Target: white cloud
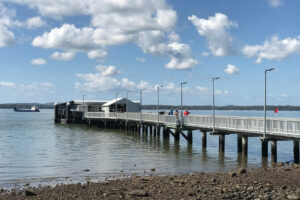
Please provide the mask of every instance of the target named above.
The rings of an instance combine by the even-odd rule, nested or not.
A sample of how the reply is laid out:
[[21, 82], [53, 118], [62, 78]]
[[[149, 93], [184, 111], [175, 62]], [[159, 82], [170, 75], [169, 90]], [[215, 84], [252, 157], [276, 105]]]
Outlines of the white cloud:
[[221, 13], [216, 13], [215, 16], [209, 17], [208, 19], [200, 18], [194, 15], [188, 17], [188, 21], [189, 19], [197, 29], [198, 32], [201, 36], [205, 36], [208, 44], [208, 46], [214, 56], [225, 56], [231, 54], [233, 51], [232, 40], [233, 42], [232, 36], [226, 31], [232, 27], [236, 27], [239, 25], [235, 22], [229, 20], [227, 16]]
[[107, 52], [105, 50], [99, 49], [97, 50], [92, 50], [88, 52], [88, 57], [91, 59], [96, 59], [103, 58], [107, 56]]
[[[76, 51], [87, 52], [89, 59], [103, 58], [108, 54], [104, 51], [106, 47], [130, 42], [135, 43], [146, 52], [157, 55], [169, 57], [170, 62], [164, 66], [170, 69], [190, 69], [199, 62], [192, 57], [189, 45], [179, 42], [179, 37], [174, 31], [177, 19], [177, 13], [167, 4], [165, 0], [152, 0], [146, 1], [134, 0], [112, 1], [88, 0], [84, 1], [78, 0], [68, 1], [70, 0], [60, 0], [59, 3], [55, 0], [51, 1], [45, 0], [11, 0], [15, 3], [26, 5], [33, 9], [37, 9], [42, 16], [48, 16], [56, 18], [61, 18], [65, 16], [75, 16], [82, 15], [89, 16], [91, 20], [89, 27], [78, 28], [71, 24], [65, 24], [60, 27], [53, 28], [52, 30], [37, 37], [32, 41], [32, 45], [36, 47], [60, 49], [66, 51]], [[151, 35], [151, 39], [146, 37]]]
[[39, 58], [31, 60], [31, 64], [36, 65], [43, 65], [47, 63], [48, 62], [44, 59], [42, 58]]
[[209, 56], [211, 54], [208, 52], [202, 52], [202, 56]]
[[137, 57], [136, 60], [143, 63], [146, 62], [146, 59], [144, 58]]
[[271, 7], [275, 7], [275, 8], [279, 7], [282, 3], [282, 0], [268, 0], [269, 3]]
[[66, 50], [89, 50], [95, 48], [95, 44], [93, 40], [93, 36], [94, 30], [93, 28], [85, 28], [79, 29], [74, 26], [74, 25], [65, 24], [60, 28], [56, 28], [52, 29], [49, 33], [45, 33], [41, 36], [36, 37], [32, 42], [32, 45], [36, 47], [51, 48], [56, 48]]
[[252, 45], [254, 46], [246, 45], [242, 50], [242, 52], [248, 57], [257, 57], [256, 62], [257, 63], [261, 63], [262, 59], [275, 60], [280, 60], [285, 58], [293, 54], [300, 53], [300, 36], [294, 37], [296, 38], [291, 38], [289, 37], [282, 40], [280, 40], [277, 36], [273, 36], [270, 40], [266, 40], [263, 45]]
[[240, 69], [233, 65], [229, 64], [228, 64], [226, 69], [223, 71], [230, 75], [235, 74], [237, 74], [238, 73]]
[[16, 87], [16, 84], [11, 82], [1, 81], [0, 82], [0, 88], [6, 88], [11, 89]]
[[223, 90], [217, 89], [215, 92], [216, 95], [226, 95], [230, 92], [227, 90]]
[[34, 82], [30, 84], [24, 84], [18, 85], [18, 87], [17, 88], [22, 91], [32, 92], [39, 91], [48, 91], [54, 88], [54, 85], [52, 83], [46, 82], [38, 83]]
[[68, 52], [59, 52], [58, 51], [54, 52], [51, 56], [51, 58], [57, 60], [68, 61], [73, 59], [75, 55], [75, 53], [70, 51]]
[[35, 82], [28, 84], [18, 84], [10, 82], [2, 81], [0, 81], [0, 88], [9, 89], [9, 90], [17, 92], [19, 94], [24, 94], [28, 96], [31, 96], [35, 94], [39, 94], [46, 91], [49, 92], [53, 92], [53, 88], [55, 87], [52, 83], [46, 82], [39, 83]]
[[134, 82], [130, 81], [126, 78], [123, 78], [123, 79], [119, 81], [119, 80], [113, 77], [109, 76], [104, 76], [100, 73], [94, 73], [96, 74], [89, 73], [91, 74], [76, 74], [77, 77], [83, 79], [85, 83], [76, 82], [75, 85], [75, 89], [89, 92], [106, 91], [114, 91], [118, 90], [120, 91], [129, 90], [133, 90], [136, 88]]
[[26, 24], [25, 22], [27, 28], [32, 29], [44, 26], [45, 24], [45, 22], [40, 18], [42, 17], [38, 16], [36, 17], [30, 18], [26, 20]]
[[0, 26], [0, 47], [5, 47], [10, 46], [14, 44], [14, 34], [5, 27]]
[[139, 40], [137, 42], [138, 45], [142, 48], [145, 53], [150, 53], [155, 55], [166, 56], [170, 58], [170, 62], [165, 65], [165, 67], [169, 69], [182, 70], [190, 69], [194, 67], [198, 62], [197, 60], [192, 57], [191, 52], [189, 45], [182, 43], [177, 42], [179, 41], [171, 41], [167, 43], [160, 42], [162, 41], [159, 39], [163, 37], [163, 33], [159, 31], [152, 31], [154, 32], [149, 32], [140, 34]]
[[105, 77], [109, 76], [113, 76], [121, 73], [120, 72], [120, 71], [117, 70], [115, 66], [107, 66], [99, 65], [95, 67], [96, 70], [101, 72], [101, 76], [105, 76]]
[[196, 86], [196, 88], [195, 92], [202, 94], [207, 94], [205, 95], [209, 94], [209, 89], [205, 87], [200, 86]]

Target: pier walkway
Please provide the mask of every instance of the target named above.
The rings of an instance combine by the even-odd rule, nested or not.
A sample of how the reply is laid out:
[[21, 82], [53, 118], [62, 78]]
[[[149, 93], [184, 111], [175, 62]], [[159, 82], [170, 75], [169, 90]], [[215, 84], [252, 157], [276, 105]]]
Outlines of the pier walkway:
[[[253, 117], [231, 116], [215, 116], [215, 132], [230, 133], [243, 133], [248, 135], [259, 136], [263, 136], [264, 130], [264, 117]], [[87, 120], [102, 119], [115, 119], [133, 122], [142, 123], [147, 123], [158, 124], [162, 126], [173, 128], [181, 125], [180, 116], [168, 115], [159, 115], [159, 119], [157, 114], [147, 113], [139, 114], [141, 113], [116, 113], [112, 113], [90, 112], [85, 112], [84, 116]], [[290, 138], [293, 139], [300, 139], [300, 119], [286, 118], [270, 118], [266, 120], [266, 125], [267, 129], [266, 132], [266, 136], [279, 138], [286, 139]], [[209, 115], [190, 115], [188, 116], [183, 116], [183, 129], [193, 129], [206, 130], [211, 131], [213, 127], [213, 117]]]
[[[206, 148], [207, 140], [206, 134], [209, 132], [214, 135], [219, 135], [219, 151], [224, 153], [225, 147], [225, 136], [229, 134], [237, 134], [237, 142], [238, 152], [242, 152], [242, 155], [247, 156], [248, 148], [248, 137], [262, 137], [264, 133], [264, 117], [258, 117], [226, 116], [215, 116], [215, 131], [213, 131], [213, 117], [210, 115], [195, 115], [183, 116], [183, 120], [181, 124], [181, 116], [165, 115], [160, 115], [152, 113], [133, 113], [131, 112], [125, 113], [83, 112], [83, 118], [90, 126], [95, 125], [105, 128], [117, 128], [159, 135], [162, 131], [163, 135], [163, 138], [169, 138], [169, 135], [173, 135], [175, 140], [179, 140], [181, 135], [186, 139], [188, 143], [192, 143], [193, 139], [192, 135], [194, 130], [199, 130], [202, 134], [202, 148]], [[268, 142], [271, 142], [271, 158], [272, 162], [277, 162], [277, 141], [284, 140], [292, 140], [294, 143], [294, 162], [299, 163], [299, 151], [300, 129], [300, 119], [288, 118], [267, 118], [266, 123], [266, 137], [261, 139], [261, 147], [262, 157], [268, 158]]]

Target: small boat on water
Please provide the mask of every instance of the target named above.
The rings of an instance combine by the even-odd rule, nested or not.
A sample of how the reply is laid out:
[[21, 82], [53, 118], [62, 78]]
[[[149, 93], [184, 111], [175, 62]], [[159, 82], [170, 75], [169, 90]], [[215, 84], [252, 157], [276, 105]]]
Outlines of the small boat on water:
[[37, 107], [33, 106], [32, 105], [31, 109], [24, 109], [14, 108], [14, 111], [17, 112], [40, 112], [40, 111]]

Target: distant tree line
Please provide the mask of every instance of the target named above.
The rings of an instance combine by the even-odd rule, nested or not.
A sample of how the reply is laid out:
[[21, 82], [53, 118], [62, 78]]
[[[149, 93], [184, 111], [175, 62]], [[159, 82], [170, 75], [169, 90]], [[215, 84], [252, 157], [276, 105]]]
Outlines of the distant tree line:
[[54, 103], [48, 103], [44, 104], [38, 103], [7, 103], [5, 104], [0, 104], [0, 109], [12, 109], [16, 107], [17, 108], [24, 108], [29, 109], [33, 106], [35, 106], [41, 109], [53, 109], [54, 105]]
[[[47, 103], [43, 104], [39, 103], [8, 103], [4, 104], [0, 104], [0, 109], [13, 109], [14, 107], [19, 108], [31, 108], [31, 106], [36, 106], [41, 109], [53, 109], [54, 107], [54, 103]], [[217, 110], [262, 110], [265, 108], [264, 107], [260, 105], [248, 106], [242, 106], [228, 105], [226, 106], [215, 106], [216, 111]], [[300, 106], [282, 105], [269, 105], [268, 107], [267, 105], [267, 110], [275, 110], [276, 107], [280, 111], [300, 111]], [[195, 105], [185, 105], [184, 104], [183, 109], [187, 108], [189, 110], [211, 110], [213, 106], [209, 105], [203, 105], [199, 106]], [[180, 105], [161, 105], [158, 107], [162, 110], [180, 109]], [[143, 105], [142, 108], [146, 110], [155, 110], [157, 109], [157, 105]]]

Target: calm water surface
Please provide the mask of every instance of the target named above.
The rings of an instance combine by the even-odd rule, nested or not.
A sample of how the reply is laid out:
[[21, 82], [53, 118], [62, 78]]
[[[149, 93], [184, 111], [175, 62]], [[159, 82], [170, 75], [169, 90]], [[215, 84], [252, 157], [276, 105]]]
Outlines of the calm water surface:
[[[0, 110], [0, 187], [8, 188], [18, 186], [28, 182], [32, 185], [42, 184], [51, 185], [58, 183], [82, 182], [88, 179], [101, 180], [115, 176], [121, 177], [136, 174], [169, 174], [188, 173], [198, 171], [211, 172], [236, 169], [242, 166], [254, 168], [264, 165], [270, 165], [270, 160], [265, 161], [261, 160], [261, 148], [259, 138], [249, 138], [248, 145], [248, 158], [243, 158], [237, 153], [236, 140], [236, 135], [230, 135], [226, 136], [225, 154], [218, 154], [218, 136], [207, 135], [207, 149], [202, 151], [201, 142], [201, 135], [199, 131], [193, 131], [193, 145], [188, 145], [183, 138], [179, 143], [174, 142], [172, 137], [167, 141], [157, 137], [156, 138], [136, 133], [112, 130], [105, 130], [97, 128], [88, 128], [84, 125], [65, 125], [53, 123], [53, 110], [43, 110], [39, 113], [16, 113], [11, 110]], [[291, 141], [278, 142], [278, 161], [293, 161], [293, 146]], [[219, 115], [263, 116], [263, 112], [255, 111], [215, 111]], [[276, 117], [300, 118], [300, 112], [280, 112], [276, 114], [269, 112], [267, 116]], [[211, 114], [211, 111], [192, 111], [192, 114]], [[150, 168], [155, 168], [155, 172], [151, 172]]]

